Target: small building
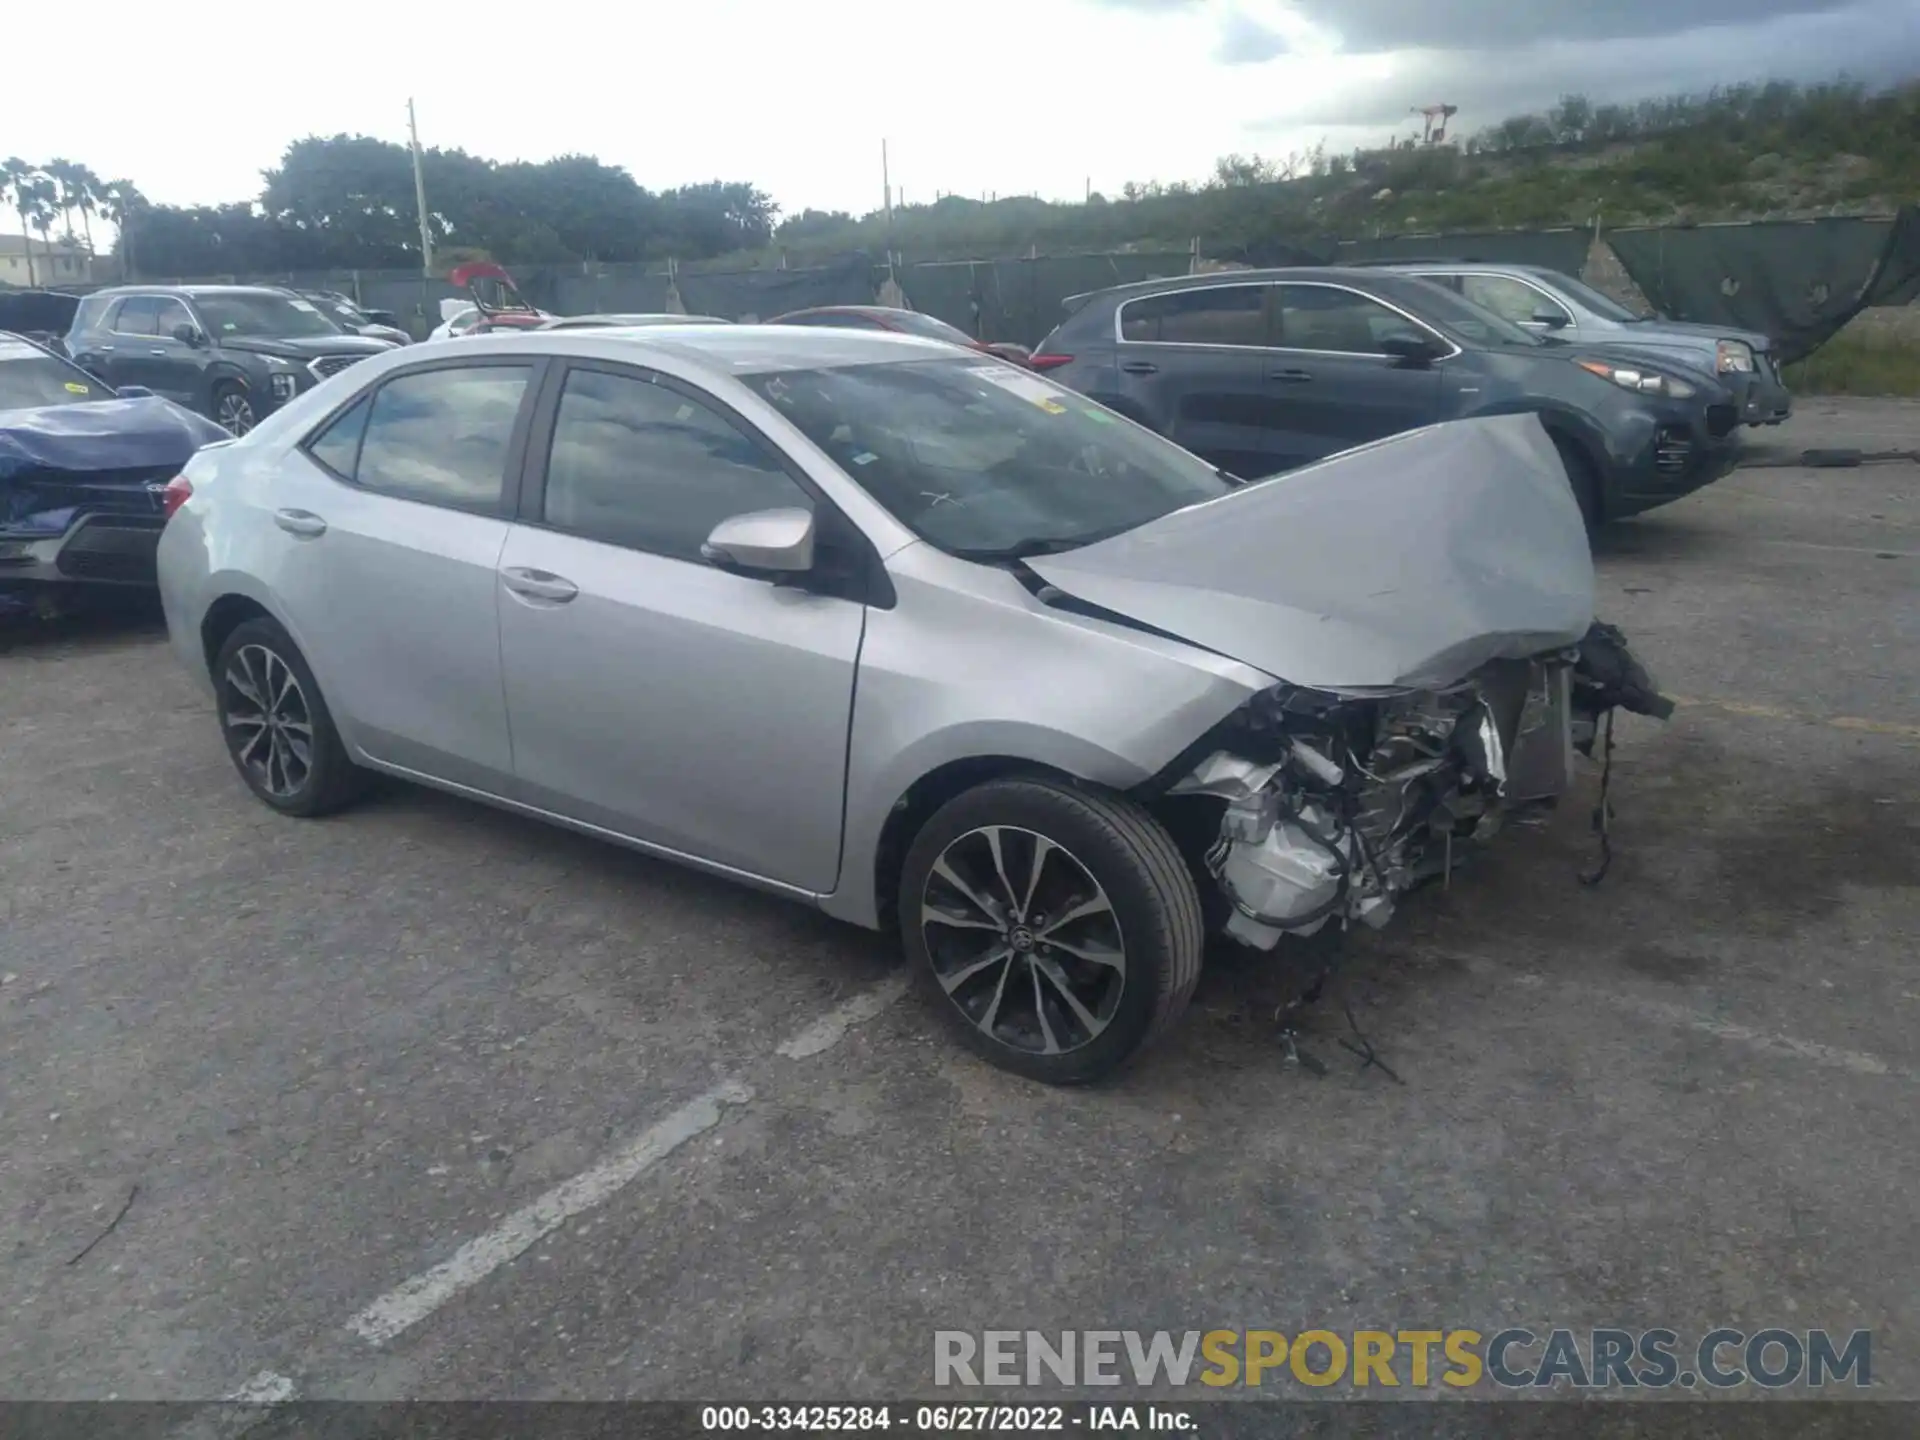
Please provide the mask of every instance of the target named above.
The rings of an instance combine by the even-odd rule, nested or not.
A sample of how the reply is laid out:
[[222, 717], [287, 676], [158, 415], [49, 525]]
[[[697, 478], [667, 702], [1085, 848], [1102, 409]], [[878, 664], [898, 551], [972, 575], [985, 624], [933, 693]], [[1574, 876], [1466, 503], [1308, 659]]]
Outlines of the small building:
[[[0, 233], [0, 283], [20, 288], [47, 287], [88, 283], [90, 278], [90, 257], [83, 250], [65, 245], [56, 240], [49, 246], [36, 237]], [[32, 245], [30, 268], [27, 246]]]

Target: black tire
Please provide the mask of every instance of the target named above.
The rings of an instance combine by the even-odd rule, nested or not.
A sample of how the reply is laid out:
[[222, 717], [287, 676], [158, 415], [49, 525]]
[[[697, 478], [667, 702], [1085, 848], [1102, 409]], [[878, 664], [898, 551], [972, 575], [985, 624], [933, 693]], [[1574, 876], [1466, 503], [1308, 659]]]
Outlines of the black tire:
[[[1087, 1083], [1111, 1074], [1167, 1030], [1186, 1008], [1198, 979], [1204, 943], [1203, 915], [1191, 872], [1164, 827], [1144, 809], [1124, 797], [1038, 777], [989, 781], [949, 801], [924, 824], [905, 857], [898, 896], [902, 941], [916, 982], [961, 1042], [999, 1068], [1053, 1085]], [[935, 864], [947, 857], [949, 871], [962, 866], [965, 846], [982, 844], [989, 829], [1006, 852], [1027, 845], [1025, 860], [1010, 856], [1006, 866], [1034, 876], [1024, 886], [1031, 911], [1019, 912], [1014, 880], [994, 888], [991, 897], [1010, 896], [1016, 922], [996, 937], [977, 923], [957, 932], [936, 920], [931, 942], [922, 907], [929, 897], [961, 894], [935, 875]], [[1012, 1034], [1025, 1011], [1035, 1015], [1028, 1038], [1075, 1039], [1056, 1053], [1045, 1053], [984, 1030], [966, 1004], [987, 1010], [987, 1022]], [[1080, 925], [1105, 927], [1111, 918], [1121, 960], [1117, 980], [1108, 963], [1084, 963], [1089, 950], [1103, 950]], [[946, 952], [949, 934], [968, 937], [958, 943], [1008, 951], [1000, 973]], [[1042, 903], [1084, 909], [1082, 894], [1106, 906], [1082, 921], [1060, 916], [1045, 927]], [[1071, 979], [1081, 1000], [1099, 992], [1098, 1006], [1072, 1010], [1058, 979]], [[1000, 1021], [1000, 1000], [982, 996], [973, 976], [979, 987], [1002, 986], [1009, 1010]], [[1092, 1013], [1104, 1028], [1090, 1030], [1075, 1017]], [[1014, 951], [1017, 932], [1025, 932], [1025, 950]], [[949, 994], [949, 984], [963, 971], [969, 976]], [[1038, 868], [1029, 863], [1035, 851], [1045, 856]], [[1036, 836], [1055, 848], [1040, 853]]]
[[[213, 667], [217, 711], [229, 754], [244, 782], [262, 802], [285, 815], [315, 817], [337, 810], [363, 794], [371, 776], [350, 761], [318, 685], [298, 648], [277, 621], [263, 617], [242, 622], [226, 638]], [[271, 725], [256, 724], [251, 717], [257, 708], [271, 712], [278, 707], [280, 717]], [[263, 696], [270, 703], [260, 708], [253, 702]], [[280, 688], [290, 677], [292, 689]]]
[[211, 418], [235, 436], [246, 435], [258, 422], [259, 416], [247, 388], [234, 381], [223, 381], [215, 386], [212, 393]]
[[1596, 531], [1604, 521], [1598, 473], [1592, 461], [1576, 443], [1556, 434], [1552, 439], [1562, 461], [1571, 488], [1589, 533]]

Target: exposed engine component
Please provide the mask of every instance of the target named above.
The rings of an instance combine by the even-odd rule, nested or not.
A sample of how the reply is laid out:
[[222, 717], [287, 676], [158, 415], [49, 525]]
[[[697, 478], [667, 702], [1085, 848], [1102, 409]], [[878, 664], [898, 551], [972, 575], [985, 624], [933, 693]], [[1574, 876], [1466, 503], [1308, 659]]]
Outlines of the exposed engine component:
[[1283, 685], [1263, 694], [1210, 737], [1219, 746], [1166, 792], [1225, 800], [1217, 837], [1203, 858], [1232, 909], [1225, 931], [1247, 945], [1270, 950], [1283, 934], [1311, 935], [1332, 920], [1386, 925], [1401, 892], [1453, 869], [1456, 845], [1489, 841], [1512, 809], [1556, 799], [1572, 782], [1574, 749], [1590, 754], [1600, 719], [1617, 707], [1663, 718], [1673, 710], [1614, 628], [1596, 624], [1578, 649], [1551, 652], [1529, 661], [1498, 661], [1446, 690], [1345, 695]]

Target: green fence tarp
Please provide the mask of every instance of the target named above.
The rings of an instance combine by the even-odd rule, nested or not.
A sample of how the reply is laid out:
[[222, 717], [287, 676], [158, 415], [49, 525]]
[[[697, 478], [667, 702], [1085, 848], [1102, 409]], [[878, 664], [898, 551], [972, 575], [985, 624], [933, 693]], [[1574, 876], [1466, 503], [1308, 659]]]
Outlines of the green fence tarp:
[[1628, 274], [1658, 312], [1675, 319], [1728, 325], [1769, 335], [1783, 363], [1805, 357], [1869, 305], [1907, 303], [1920, 291], [1920, 213], [1910, 206], [1895, 219], [1835, 217], [1812, 220], [1625, 229], [1608, 232], [1606, 237]]
[[766, 320], [794, 310], [830, 305], [869, 305], [875, 302], [874, 267], [865, 255], [856, 255], [825, 265], [799, 269], [728, 272], [680, 272], [676, 283], [686, 312], [743, 322]]
[[1138, 281], [1188, 273], [1192, 261], [1187, 251], [1122, 253], [953, 262], [920, 262], [895, 267], [894, 277], [912, 308], [953, 324], [982, 340], [1038, 344], [1064, 317], [1063, 302], [1071, 296]]
[[1367, 240], [1347, 240], [1339, 242], [1332, 263], [1345, 264], [1365, 260], [1431, 260], [1472, 261], [1539, 266], [1577, 277], [1584, 271], [1593, 235], [1590, 230], [1583, 228], [1525, 232], [1486, 232], [1390, 236]]

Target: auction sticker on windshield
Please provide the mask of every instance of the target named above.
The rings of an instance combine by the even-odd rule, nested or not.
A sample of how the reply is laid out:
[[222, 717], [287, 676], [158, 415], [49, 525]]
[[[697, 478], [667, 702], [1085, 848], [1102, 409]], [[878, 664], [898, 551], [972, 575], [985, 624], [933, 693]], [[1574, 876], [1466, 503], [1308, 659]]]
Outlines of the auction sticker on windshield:
[[1005, 365], [969, 367], [969, 373], [978, 379], [997, 386], [1053, 414], [1068, 414], [1068, 408], [1062, 401], [1062, 393], [1053, 386]]

